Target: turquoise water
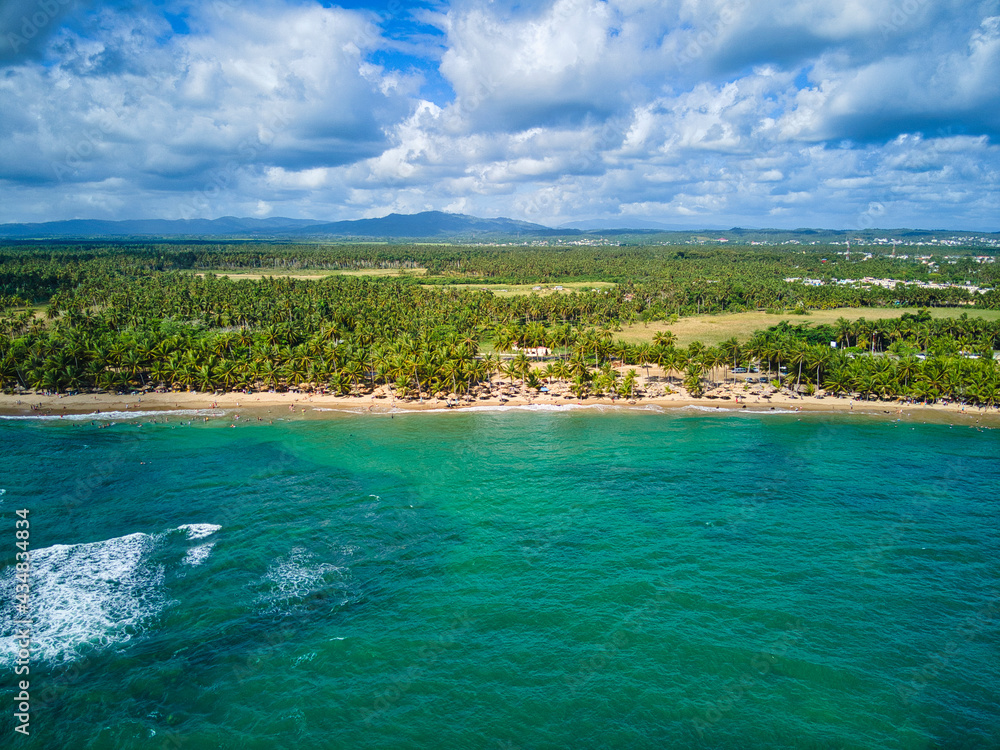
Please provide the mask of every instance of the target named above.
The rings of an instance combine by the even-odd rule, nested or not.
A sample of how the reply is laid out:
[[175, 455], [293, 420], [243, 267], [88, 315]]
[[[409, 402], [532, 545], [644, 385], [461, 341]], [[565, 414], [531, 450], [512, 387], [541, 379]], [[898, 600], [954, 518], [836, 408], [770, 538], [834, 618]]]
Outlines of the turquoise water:
[[[215, 422], [121, 423], [99, 430], [88, 422], [1, 421], [4, 634], [11, 632], [15, 509], [30, 508], [35, 613], [30, 739], [16, 734], [9, 707], [0, 719], [4, 747], [73, 748], [1000, 748], [1000, 460], [1000, 432], [849, 417], [586, 410], [563, 413], [523, 411], [349, 416], [271, 424]], [[13, 640], [6, 638], [2, 656], [12, 686]]]

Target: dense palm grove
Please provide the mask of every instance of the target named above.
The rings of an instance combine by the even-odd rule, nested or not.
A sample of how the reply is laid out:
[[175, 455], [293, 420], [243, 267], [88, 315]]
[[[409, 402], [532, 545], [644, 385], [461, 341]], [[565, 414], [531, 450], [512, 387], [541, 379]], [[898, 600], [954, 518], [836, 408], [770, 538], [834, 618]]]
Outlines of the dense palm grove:
[[[679, 347], [669, 332], [642, 346], [615, 341], [614, 329], [626, 323], [708, 311], [905, 304], [998, 306], [996, 292], [972, 297], [964, 290], [886, 290], [832, 285], [812, 288], [782, 281], [786, 275], [831, 274], [831, 264], [818, 253], [661, 248], [553, 249], [383, 246], [24, 246], [0, 251], [0, 384], [7, 393], [16, 389], [60, 392], [76, 390], [189, 389], [199, 390], [312, 389], [341, 394], [365, 393], [390, 384], [400, 396], [475, 391], [499, 374], [532, 389], [546, 380], [568, 381], [576, 395], [635, 393], [638, 373], [615, 365], [662, 369], [669, 382], [697, 395], [739, 367], [754, 367], [786, 388], [874, 398], [951, 399], [993, 407], [1000, 398], [1000, 376], [992, 351], [1000, 347], [1000, 324], [967, 315], [951, 320], [932, 319], [927, 313], [882, 320], [839, 321], [836, 326], [782, 325], [755, 334], [749, 341]], [[280, 276], [253, 281], [190, 273], [200, 268], [276, 269], [275, 274], [305, 266], [313, 268], [429, 268], [434, 276], [415, 278], [331, 277], [304, 281]], [[614, 288], [578, 293], [503, 297], [450, 282], [494, 280], [602, 280], [618, 282]], [[921, 266], [877, 259], [834, 263], [841, 278], [880, 273], [927, 275]], [[995, 268], [970, 261], [954, 262], [949, 274], [985, 286]], [[547, 346], [555, 355], [542, 363], [514, 350]]]
[[[249, 271], [279, 275], [301, 270], [428, 269], [418, 282], [443, 286], [474, 283], [549, 283], [573, 281], [610, 281], [619, 285], [617, 296], [607, 301], [603, 315], [610, 320], [661, 320], [668, 316], [764, 309], [814, 309], [853, 306], [969, 306], [1000, 310], [1000, 264], [977, 264], [972, 250], [940, 263], [938, 270], [914, 259], [905, 261], [855, 252], [846, 260], [842, 248], [821, 246], [791, 250], [750, 247], [653, 246], [649, 247], [484, 247], [412, 245], [290, 245], [251, 243], [223, 245], [205, 242], [181, 244], [119, 244], [24, 245], [0, 247], [0, 311], [26, 303], [41, 304], [60, 293], [60, 299], [84, 286], [91, 295], [117, 281], [130, 281], [174, 272]], [[789, 277], [807, 277], [826, 281], [860, 279], [868, 276], [913, 281], [970, 282], [994, 291], [975, 295], [963, 289], [857, 287], [849, 285], [808, 286], [783, 281]]]

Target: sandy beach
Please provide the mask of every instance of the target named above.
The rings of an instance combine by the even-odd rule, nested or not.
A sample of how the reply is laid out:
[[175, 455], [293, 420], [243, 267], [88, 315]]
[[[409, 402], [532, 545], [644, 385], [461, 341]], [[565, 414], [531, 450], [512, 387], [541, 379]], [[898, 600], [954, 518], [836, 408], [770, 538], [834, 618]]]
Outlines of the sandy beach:
[[649, 383], [641, 377], [635, 398], [576, 397], [561, 383], [552, 384], [550, 392], [539, 392], [508, 381], [495, 381], [490, 389], [460, 396], [399, 399], [385, 386], [363, 395], [338, 396], [313, 392], [235, 392], [214, 394], [195, 392], [148, 392], [127, 394], [89, 393], [48, 395], [37, 393], [14, 395], [0, 394], [0, 414], [10, 417], [92, 415], [95, 421], [152, 416], [151, 412], [185, 412], [190, 418], [252, 422], [280, 418], [318, 419], [349, 413], [385, 414], [412, 411], [457, 411], [477, 407], [547, 407], [611, 406], [622, 408], [657, 407], [665, 409], [696, 408], [702, 412], [764, 411], [857, 414], [894, 418], [927, 418], [947, 423], [1000, 425], [1000, 413], [996, 409], [986, 410], [960, 404], [906, 404], [895, 401], [863, 401], [846, 397], [794, 395], [786, 390], [776, 391], [767, 386], [746, 390], [741, 382], [716, 386], [697, 399], [675, 384], [667, 388], [654, 377]]

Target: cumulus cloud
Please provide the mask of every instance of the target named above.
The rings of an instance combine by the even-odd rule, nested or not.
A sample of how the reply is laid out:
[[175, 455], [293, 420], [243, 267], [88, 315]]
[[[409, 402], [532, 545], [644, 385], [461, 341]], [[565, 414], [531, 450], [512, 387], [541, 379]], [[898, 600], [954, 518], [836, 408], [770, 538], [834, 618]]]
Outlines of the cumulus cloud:
[[819, 140], [846, 137], [862, 140], [886, 140], [907, 132], [921, 132], [926, 134], [975, 133], [996, 138], [1000, 133], [1000, 15], [984, 19], [975, 27], [956, 34], [955, 47], [937, 55], [915, 54], [889, 56], [859, 67], [846, 69], [832, 61], [820, 61], [815, 74], [822, 79], [819, 86], [798, 92], [795, 109], [799, 111], [801, 127], [794, 131], [798, 135]]
[[99, 32], [89, 37], [74, 29], [63, 29], [54, 41], [54, 65], [27, 64], [12, 68], [0, 83], [0, 107], [6, 114], [3, 127], [8, 146], [0, 156], [0, 172], [6, 179], [35, 184], [85, 183], [95, 185], [123, 174], [139, 189], [176, 192], [225, 190], [236, 181], [238, 172], [264, 173], [270, 167], [308, 170], [354, 162], [380, 153], [387, 145], [383, 124], [408, 112], [412, 83], [405, 74], [384, 71], [366, 59], [365, 50], [374, 43], [364, 14], [315, 6], [260, 5], [250, 8], [217, 4], [190, 16], [190, 34], [173, 35], [164, 19], [106, 8], [90, 21]]
[[71, 11], [75, 0], [6, 0], [0, 4], [0, 68], [38, 55], [45, 47], [50, 37], [57, 32], [65, 16]]
[[[654, 4], [629, 0], [463, 0], [412, 7], [341, 9], [303, 0], [200, 4], [166, 0], [161, 10], [129, 3], [94, 6], [53, 1], [53, 19], [27, 44], [0, 53], [0, 180], [7, 196], [0, 220], [33, 220], [79, 216], [149, 216], [286, 215], [336, 219], [433, 208], [523, 218], [549, 223], [597, 217], [628, 217], [706, 225], [855, 226], [871, 223], [997, 228], [1000, 151], [1000, 16], [993, 0], [849, 0], [834, 4], [805, 0], [666, 0]], [[0, 7], [5, 28], [36, 6], [17, 0]]]

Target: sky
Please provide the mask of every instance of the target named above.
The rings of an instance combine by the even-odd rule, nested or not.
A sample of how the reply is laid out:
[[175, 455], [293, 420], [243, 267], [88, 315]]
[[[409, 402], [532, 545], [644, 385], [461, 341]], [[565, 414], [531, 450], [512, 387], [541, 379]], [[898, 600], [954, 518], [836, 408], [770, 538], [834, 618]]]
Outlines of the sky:
[[554, 226], [591, 219], [624, 226], [655, 222], [679, 228], [747, 227], [859, 229], [903, 227], [1000, 231], [1000, 0], [452, 0], [323, 3], [304, 0], [0, 0], [0, 222], [141, 218], [292, 217], [335, 221], [432, 210], [514, 218]]

